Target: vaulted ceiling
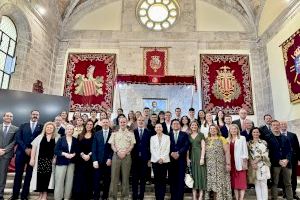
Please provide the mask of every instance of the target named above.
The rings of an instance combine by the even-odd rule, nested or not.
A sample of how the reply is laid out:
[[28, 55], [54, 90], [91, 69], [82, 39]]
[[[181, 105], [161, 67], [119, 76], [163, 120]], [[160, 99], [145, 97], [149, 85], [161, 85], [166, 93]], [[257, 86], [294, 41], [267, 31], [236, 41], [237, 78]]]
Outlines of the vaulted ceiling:
[[[224, 10], [228, 13], [232, 14], [237, 18], [245, 25], [249, 27], [249, 29], [257, 33], [259, 32], [261, 18], [266, 18], [263, 13], [273, 13], [273, 11], [266, 10], [266, 5], [270, 5], [270, 1], [273, 5], [278, 4], [277, 7], [282, 7], [282, 5], [286, 5], [281, 11], [289, 5], [298, 0], [276, 0], [276, 3], [272, 0], [194, 0], [197, 1], [201, 1], [209, 3], [219, 8]], [[68, 21], [68, 18], [73, 14], [77, 12], [82, 8], [92, 0], [56, 0], [57, 2], [59, 12], [61, 16], [62, 21]], [[274, 9], [275, 14], [276, 16], [271, 19], [266, 19], [271, 21], [268, 23], [271, 24], [280, 13], [276, 13], [278, 10]], [[184, 4], [184, 0], [178, 0], [176, 1], [182, 1]], [[269, 10], [271, 6], [267, 6]], [[262, 19], [263, 22], [265, 19]]]

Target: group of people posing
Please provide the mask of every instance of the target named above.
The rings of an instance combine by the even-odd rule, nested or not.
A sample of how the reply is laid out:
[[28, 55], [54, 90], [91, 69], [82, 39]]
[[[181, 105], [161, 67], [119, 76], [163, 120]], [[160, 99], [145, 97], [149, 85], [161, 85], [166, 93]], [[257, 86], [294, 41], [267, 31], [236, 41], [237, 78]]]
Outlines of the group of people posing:
[[287, 200], [299, 199], [296, 193], [297, 181], [296, 171], [300, 156], [299, 142], [296, 134], [287, 131], [287, 123], [273, 120], [271, 115], [264, 115], [265, 124], [259, 128], [254, 126], [253, 122], [247, 118], [247, 112], [244, 108], [239, 111], [239, 119], [233, 121], [231, 116], [219, 111], [214, 119], [211, 113], [200, 110], [195, 118], [195, 110], [190, 108], [187, 116], [181, 116], [181, 109], [176, 107], [174, 118], [170, 111], [156, 113], [147, 107], [141, 112], [130, 111], [126, 117], [122, 109], [118, 109], [117, 117], [112, 120], [109, 112], [101, 111], [99, 120], [94, 110], [88, 115], [75, 112], [72, 119], [68, 121], [68, 113], [64, 111], [55, 118], [54, 122], [49, 121], [43, 125], [39, 123], [39, 111], [32, 110], [30, 122], [23, 124], [18, 128], [12, 124], [13, 118], [13, 113], [7, 111], [3, 116], [3, 122], [0, 127], [0, 200], [2, 200], [5, 186], [9, 163], [14, 154], [15, 144], [15, 173], [13, 193], [10, 199], [18, 199], [25, 168], [26, 172], [20, 199], [28, 199], [29, 192], [36, 191], [40, 193], [38, 200], [46, 200], [48, 190], [54, 190], [54, 200], [69, 199], [117, 199], [119, 186], [121, 181], [121, 197], [129, 200], [129, 177], [132, 181], [132, 190], [131, 199], [136, 200], [144, 199], [146, 181], [150, 179], [152, 170], [154, 175], [155, 195], [156, 200], [165, 200], [166, 184], [170, 184], [171, 200], [180, 200], [184, 199], [186, 170], [189, 166], [194, 181], [192, 191], [193, 199], [206, 199], [229, 200], [234, 198], [238, 200], [245, 199], [245, 192], [249, 184], [255, 184], [256, 200], [268, 200], [268, 179], [270, 179], [272, 200], [278, 198], [278, 184], [282, 178], [284, 194]]

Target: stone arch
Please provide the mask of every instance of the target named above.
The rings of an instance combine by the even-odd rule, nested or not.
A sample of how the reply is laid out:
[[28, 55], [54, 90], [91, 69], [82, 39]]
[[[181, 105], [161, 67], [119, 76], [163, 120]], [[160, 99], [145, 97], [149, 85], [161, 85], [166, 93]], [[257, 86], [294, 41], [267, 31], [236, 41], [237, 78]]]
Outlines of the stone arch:
[[211, 0], [200, 0], [211, 4], [231, 14], [237, 18], [241, 23], [244, 27], [247, 32], [252, 33], [256, 28], [252, 20], [249, 20], [249, 17], [242, 6], [241, 6], [234, 1], [230, 0], [229, 1]]
[[29, 52], [31, 48], [32, 34], [30, 24], [27, 18], [27, 17], [21, 9], [16, 5], [12, 3], [5, 3], [1, 5], [0, 6], [0, 18], [3, 14], [4, 15], [10, 18], [14, 23], [16, 27], [17, 31], [17, 33], [16, 58], [17, 56], [15, 72], [11, 77], [9, 88], [12, 89], [17, 89], [22, 88], [22, 76], [23, 74], [26, 70], [26, 65]]
[[120, 0], [90, 0], [83, 3], [76, 7], [71, 15], [63, 20], [63, 26], [65, 31], [69, 30], [70, 28], [74, 26], [77, 21], [88, 13], [98, 8], [102, 7], [106, 5]]

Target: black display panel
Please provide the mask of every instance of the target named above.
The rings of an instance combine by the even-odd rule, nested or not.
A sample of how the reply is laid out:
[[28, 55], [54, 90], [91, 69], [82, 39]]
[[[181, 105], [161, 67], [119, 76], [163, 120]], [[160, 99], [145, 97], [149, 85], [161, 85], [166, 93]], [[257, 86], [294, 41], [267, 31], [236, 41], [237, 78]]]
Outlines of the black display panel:
[[40, 110], [40, 118], [39, 122], [44, 123], [48, 121], [53, 121], [55, 117], [63, 110], [69, 111], [69, 101], [70, 101], [68, 97], [52, 95], [43, 94], [11, 90], [0, 89], [0, 111], [1, 119], [0, 123], [2, 123], [2, 117], [4, 113], [9, 111], [13, 113], [14, 117], [13, 124], [17, 126], [30, 120], [30, 114], [31, 110]]

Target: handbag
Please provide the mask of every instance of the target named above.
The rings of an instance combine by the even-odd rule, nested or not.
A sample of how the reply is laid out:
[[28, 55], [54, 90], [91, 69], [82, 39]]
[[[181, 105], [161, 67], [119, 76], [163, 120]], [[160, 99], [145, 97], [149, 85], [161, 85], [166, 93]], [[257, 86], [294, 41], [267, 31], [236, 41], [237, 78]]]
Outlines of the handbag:
[[260, 167], [259, 166], [256, 172], [257, 181], [258, 180], [266, 180], [271, 178], [270, 172], [270, 168], [268, 166], [264, 165]]
[[193, 188], [194, 182], [191, 172], [191, 168], [188, 166], [187, 165], [185, 176], [185, 180], [184, 178], [185, 183], [188, 188]]

